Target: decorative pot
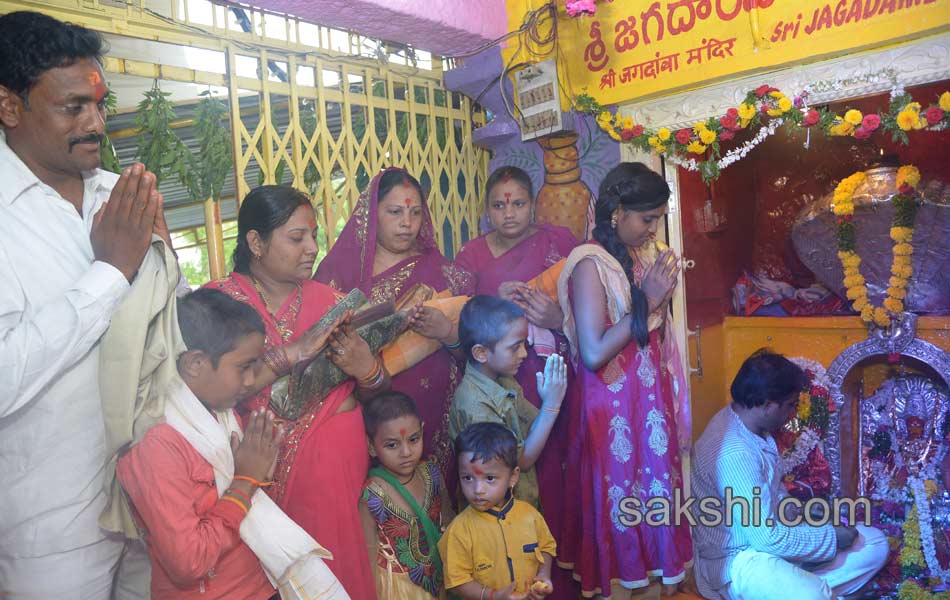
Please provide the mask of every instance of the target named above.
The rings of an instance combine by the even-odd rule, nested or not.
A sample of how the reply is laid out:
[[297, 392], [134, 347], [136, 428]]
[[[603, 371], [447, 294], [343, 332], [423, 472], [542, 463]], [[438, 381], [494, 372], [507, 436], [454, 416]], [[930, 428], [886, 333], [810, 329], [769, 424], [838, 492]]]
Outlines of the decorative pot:
[[538, 194], [536, 202], [536, 218], [538, 222], [551, 224], [569, 228], [578, 240], [586, 240], [588, 230], [588, 215], [592, 208], [593, 196], [589, 188], [581, 179], [581, 170], [578, 164], [578, 153], [575, 143], [578, 136], [572, 132], [544, 136], [537, 141], [543, 149], [543, 161], [545, 169], [544, 184]]

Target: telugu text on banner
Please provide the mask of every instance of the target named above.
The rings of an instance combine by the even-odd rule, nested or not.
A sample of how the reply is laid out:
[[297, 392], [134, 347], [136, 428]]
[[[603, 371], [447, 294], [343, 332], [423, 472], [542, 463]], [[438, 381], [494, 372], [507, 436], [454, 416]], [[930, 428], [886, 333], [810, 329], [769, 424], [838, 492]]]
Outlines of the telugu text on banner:
[[[603, 104], [613, 104], [702, 85], [707, 82], [796, 63], [808, 62], [950, 29], [950, 0], [681, 0], [665, 1], [599, 0], [595, 16], [568, 18], [559, 0], [558, 27], [559, 72], [563, 83], [575, 94], [586, 91]], [[510, 22], [516, 27], [524, 13], [520, 10], [533, 7], [533, 0], [510, 1]], [[515, 51], [510, 47], [504, 51], [507, 59]]]

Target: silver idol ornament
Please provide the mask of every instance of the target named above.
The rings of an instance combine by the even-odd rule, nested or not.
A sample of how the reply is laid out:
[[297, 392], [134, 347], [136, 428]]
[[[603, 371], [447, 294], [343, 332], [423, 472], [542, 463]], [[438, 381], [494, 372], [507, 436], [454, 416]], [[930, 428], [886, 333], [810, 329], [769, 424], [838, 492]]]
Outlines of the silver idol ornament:
[[[922, 180], [916, 189], [921, 202], [916, 216], [912, 244], [914, 248], [912, 259], [913, 272], [904, 305], [906, 311], [922, 314], [950, 313], [950, 184], [934, 180]], [[861, 259], [860, 270], [865, 279], [870, 301], [879, 307], [885, 297], [892, 261], [893, 242], [889, 234], [895, 209], [889, 200], [897, 191], [896, 180], [897, 166], [877, 166], [866, 171], [867, 180], [856, 189], [853, 197], [857, 252]], [[824, 285], [835, 292], [842, 298], [846, 298], [846, 289], [843, 283], [843, 268], [837, 256], [837, 249], [835, 216], [832, 211], [833, 191], [807, 206], [800, 212], [792, 228], [792, 240], [799, 257]]]

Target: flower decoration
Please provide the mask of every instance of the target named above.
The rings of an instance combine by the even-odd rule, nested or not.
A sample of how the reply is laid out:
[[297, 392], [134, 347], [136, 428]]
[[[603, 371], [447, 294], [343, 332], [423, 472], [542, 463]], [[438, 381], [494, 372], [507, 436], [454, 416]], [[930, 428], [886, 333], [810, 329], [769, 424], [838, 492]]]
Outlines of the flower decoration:
[[950, 600], [950, 592], [931, 593], [923, 588], [913, 579], [907, 579], [900, 584], [897, 598], [900, 600]]
[[587, 16], [594, 15], [596, 11], [596, 0], [566, 0], [565, 4], [568, 16], [572, 17]]
[[906, 571], [910, 571], [922, 569], [925, 566], [923, 554], [921, 548], [921, 535], [920, 526], [918, 520], [918, 512], [915, 505], [906, 517], [902, 528], [904, 536], [904, 544], [900, 554], [900, 566]]
[[873, 524], [881, 529], [889, 539], [891, 551], [887, 565], [875, 579], [876, 597], [909, 600], [950, 600], [950, 590], [945, 586], [950, 580], [950, 568], [944, 567], [940, 556], [946, 556], [946, 546], [937, 547], [942, 544], [940, 516], [933, 511], [935, 498], [939, 493], [940, 466], [947, 450], [942, 444], [930, 459], [922, 463], [906, 455], [901, 443], [901, 438], [892, 424], [881, 424], [870, 438], [868, 473], [870, 477], [869, 496], [872, 503], [871, 514]]
[[808, 482], [809, 494], [821, 494], [830, 488], [830, 471], [827, 471], [827, 462], [823, 455], [822, 441], [827, 433], [830, 415], [835, 409], [829, 390], [830, 383], [825, 368], [819, 362], [805, 358], [798, 357], [789, 359], [804, 371], [809, 381], [808, 387], [800, 392], [797, 414], [775, 438], [780, 450], [783, 472], [789, 477], [785, 479], [786, 487], [792, 494], [797, 484]]
[[920, 180], [919, 170], [911, 165], [898, 168], [897, 179], [898, 192], [890, 199], [895, 208], [890, 235], [894, 243], [892, 250], [893, 259], [887, 294], [882, 306], [875, 307], [870, 303], [865, 279], [860, 271], [861, 260], [856, 251], [856, 233], [853, 219], [854, 209], [853, 196], [855, 191], [866, 179], [865, 172], [858, 172], [842, 180], [834, 190], [832, 209], [836, 219], [836, 234], [838, 246], [838, 256], [842, 264], [847, 298], [852, 301], [852, 308], [860, 313], [863, 321], [881, 327], [889, 326], [894, 315], [903, 312], [909, 279], [913, 272], [911, 264], [913, 228], [917, 207], [915, 189]]
[[803, 422], [807, 422], [811, 414], [811, 395], [807, 392], [803, 391], [800, 395], [797, 413], [798, 418]]
[[[596, 115], [598, 125], [614, 140], [632, 145], [642, 151], [655, 151], [688, 170], [699, 171], [706, 182], [718, 178], [721, 170], [746, 156], [749, 151], [782, 126], [791, 132], [803, 129], [816, 131], [830, 137], [852, 137], [859, 140], [868, 140], [878, 133], [890, 133], [894, 142], [909, 144], [908, 132], [918, 130], [938, 131], [950, 127], [950, 91], [943, 92], [932, 105], [924, 108], [898, 86], [892, 89], [890, 106], [887, 111], [863, 113], [855, 109], [848, 110], [841, 116], [824, 107], [808, 107], [808, 89], [792, 97], [766, 83], [748, 92], [738, 106], [729, 108], [724, 114], [674, 132], [665, 127], [651, 130], [627, 117], [616, 115], [605, 109], [590, 95], [582, 94], [574, 99], [578, 110]], [[722, 143], [733, 139], [739, 131], [746, 130], [755, 131], [753, 139], [736, 148], [723, 152]], [[591, 0], [567, 0], [568, 9], [579, 11], [574, 16], [593, 13], [595, 2]]]

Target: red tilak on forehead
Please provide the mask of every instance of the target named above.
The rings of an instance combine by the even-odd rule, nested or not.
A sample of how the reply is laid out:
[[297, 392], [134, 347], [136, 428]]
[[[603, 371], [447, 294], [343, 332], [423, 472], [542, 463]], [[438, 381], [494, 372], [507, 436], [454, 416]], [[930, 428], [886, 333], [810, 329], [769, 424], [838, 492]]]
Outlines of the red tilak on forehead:
[[476, 475], [480, 476], [484, 475], [484, 472], [480, 469], [476, 467], [473, 467], [473, 471]]
[[412, 203], [412, 198], [410, 197], [406, 197], [404, 200], [405, 206], [408, 208], [410, 208]]
[[510, 192], [506, 192], [505, 191], [504, 196], [506, 200], [510, 200], [512, 195]]
[[399, 432], [402, 437], [405, 437], [407, 433], [407, 430], [404, 428], [400, 428]]
[[315, 218], [311, 217], [311, 218], [309, 221], [309, 225], [311, 228], [312, 229], [316, 229], [317, 225]]
[[94, 70], [87, 75], [87, 80], [95, 89], [95, 98], [98, 103], [108, 94], [108, 90], [99, 72]]

